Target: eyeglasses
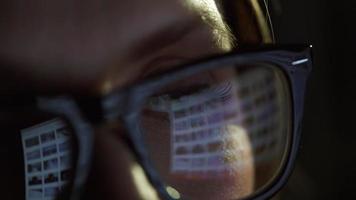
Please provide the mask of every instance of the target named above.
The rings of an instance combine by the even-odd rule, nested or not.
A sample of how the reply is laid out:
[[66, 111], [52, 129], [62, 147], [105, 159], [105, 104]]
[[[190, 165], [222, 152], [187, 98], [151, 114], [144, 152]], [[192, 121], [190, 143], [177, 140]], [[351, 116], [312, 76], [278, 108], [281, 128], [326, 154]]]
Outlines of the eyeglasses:
[[304, 93], [307, 77], [311, 69], [311, 50], [309, 46], [295, 46], [293, 47], [262, 47], [258, 49], [243, 50], [194, 62], [174, 69], [102, 97], [74, 97], [63, 95], [55, 97], [37, 97], [30, 103], [19, 97], [11, 97], [2, 109], [2, 120], [15, 122], [3, 124], [3, 129], [21, 136], [23, 152], [16, 154], [24, 159], [25, 171], [25, 199], [53, 199], [59, 196], [80, 200], [90, 169], [94, 138], [94, 127], [123, 123], [127, 132], [124, 136], [151, 183], [163, 199], [239, 199], [268, 198], [278, 191], [286, 181], [291, 171], [296, 155], [300, 138]]

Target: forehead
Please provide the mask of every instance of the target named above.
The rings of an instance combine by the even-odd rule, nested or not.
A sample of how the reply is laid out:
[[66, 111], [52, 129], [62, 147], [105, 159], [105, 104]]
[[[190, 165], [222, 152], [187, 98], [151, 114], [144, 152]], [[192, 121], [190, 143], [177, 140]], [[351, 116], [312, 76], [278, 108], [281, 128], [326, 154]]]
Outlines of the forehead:
[[[1, 14], [4, 18], [0, 25], [0, 59], [4, 59], [10, 62], [16, 62], [14, 71], [25, 74], [29, 79], [33, 78], [40, 82], [39, 77], [49, 77], [47, 81], [53, 81], [57, 84], [61, 84], [58, 77], [66, 77], [70, 80], [75, 79], [77, 83], [95, 82], [102, 78], [107, 67], [117, 63], [123, 63], [128, 62], [128, 54], [133, 51], [135, 46], [139, 45], [144, 37], [148, 37], [164, 27], [182, 27], [186, 24], [203, 23], [211, 28], [221, 22], [214, 0], [126, 0], [114, 1], [108, 0], [98, 1], [94, 0], [82, 1], [68, 1], [36, 1], [32, 2], [26, 1], [2, 1], [0, 8]], [[126, 68], [124, 73], [134, 73], [132, 68]], [[26, 65], [31, 67], [20, 67]]]

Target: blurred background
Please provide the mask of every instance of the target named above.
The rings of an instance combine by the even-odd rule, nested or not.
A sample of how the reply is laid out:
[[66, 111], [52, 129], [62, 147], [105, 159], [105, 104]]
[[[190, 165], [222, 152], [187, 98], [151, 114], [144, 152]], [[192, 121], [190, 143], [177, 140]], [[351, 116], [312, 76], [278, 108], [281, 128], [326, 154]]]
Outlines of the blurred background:
[[356, 199], [356, 164], [356, 132], [354, 126], [356, 118], [354, 114], [356, 98], [355, 91], [356, 82], [354, 76], [356, 52], [356, 22], [356, 2], [343, 0], [339, 1], [331, 0], [270, 0], [268, 5], [271, 10], [272, 19], [277, 43], [305, 43], [312, 44], [314, 48], [314, 67], [309, 82], [309, 87], [307, 93], [302, 141], [296, 167], [286, 188], [280, 192], [276, 199], [286, 199], [291, 200], [298, 199]]

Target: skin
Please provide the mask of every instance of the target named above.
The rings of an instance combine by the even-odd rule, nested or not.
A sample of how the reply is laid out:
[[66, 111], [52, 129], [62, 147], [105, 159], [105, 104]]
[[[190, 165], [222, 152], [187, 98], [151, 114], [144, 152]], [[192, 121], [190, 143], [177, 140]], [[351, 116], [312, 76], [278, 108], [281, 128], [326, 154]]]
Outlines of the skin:
[[[56, 94], [60, 93], [86, 95], [101, 95], [129, 85], [153, 74], [166, 70], [172, 66], [209, 55], [224, 53], [231, 48], [232, 39], [224, 26], [213, 0], [153, 0], [148, 3], [144, 0], [98, 1], [47, 1], [2, 1], [0, 7], [2, 18], [0, 25], [0, 61], [5, 64], [0, 66], [1, 93], [35, 92], [41, 94]], [[142, 199], [144, 194], [137, 185], [131, 167], [136, 166], [134, 158], [126, 146], [121, 137], [125, 132], [122, 128], [114, 126], [97, 127], [92, 171], [90, 175], [86, 193], [88, 199]], [[155, 193], [150, 185], [146, 183], [145, 187]]]
[[[153, 71], [152, 66], [170, 65], [211, 54], [215, 54], [224, 51], [214, 35], [216, 23], [206, 22], [202, 20], [204, 13], [204, 18], [213, 17], [219, 14], [201, 9], [206, 5], [198, 1], [156, 0], [148, 4], [142, 0], [113, 2], [105, 1], [99, 4], [95, 1], [87, 1], [84, 7], [80, 1], [60, 1], [49, 4], [41, 2], [6, 2], [1, 4], [1, 12], [5, 19], [1, 21], [0, 43], [1, 41], [0, 56], [1, 60], [10, 66], [4, 65], [2, 70], [7, 70], [17, 74], [10, 78], [24, 77], [23, 83], [17, 82], [13, 88], [18, 89], [18, 84], [26, 85], [26, 90], [33, 88], [42, 91], [70, 92], [77, 93], [104, 93], [131, 83]], [[215, 3], [211, 0], [202, 2]], [[7, 83], [1, 90], [6, 90]]]

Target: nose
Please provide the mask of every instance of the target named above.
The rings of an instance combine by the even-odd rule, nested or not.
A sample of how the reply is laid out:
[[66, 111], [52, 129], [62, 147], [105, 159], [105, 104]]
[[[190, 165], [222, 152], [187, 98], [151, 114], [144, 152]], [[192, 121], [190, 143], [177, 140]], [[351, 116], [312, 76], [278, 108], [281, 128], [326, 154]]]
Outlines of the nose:
[[124, 199], [133, 200], [158, 200], [159, 198], [157, 192], [149, 182], [141, 166], [140, 166], [122, 136], [126, 134], [124, 128], [120, 125], [108, 125], [96, 129], [93, 155], [92, 162], [92, 166], [89, 174], [84, 196], [84, 199], [101, 199], [120, 200]]

